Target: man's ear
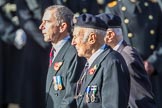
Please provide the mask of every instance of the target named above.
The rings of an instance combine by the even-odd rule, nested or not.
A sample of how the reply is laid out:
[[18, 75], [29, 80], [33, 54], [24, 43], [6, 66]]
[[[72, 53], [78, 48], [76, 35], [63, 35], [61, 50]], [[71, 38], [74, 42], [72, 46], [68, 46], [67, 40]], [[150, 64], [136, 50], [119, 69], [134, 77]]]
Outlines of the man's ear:
[[106, 35], [104, 39], [105, 43], [109, 43], [112, 42], [113, 39], [115, 35], [115, 32], [113, 31], [107, 31]]
[[109, 39], [110, 39], [114, 38], [115, 34], [115, 32], [111, 31], [109, 33]]
[[96, 42], [96, 38], [97, 38], [96, 34], [92, 33], [90, 33], [88, 38], [88, 42], [91, 44], [94, 44]]
[[63, 22], [65, 23], [61, 23], [60, 28], [59, 26], [60, 30], [61, 33], [65, 31], [66, 29], [67, 31], [67, 23]]

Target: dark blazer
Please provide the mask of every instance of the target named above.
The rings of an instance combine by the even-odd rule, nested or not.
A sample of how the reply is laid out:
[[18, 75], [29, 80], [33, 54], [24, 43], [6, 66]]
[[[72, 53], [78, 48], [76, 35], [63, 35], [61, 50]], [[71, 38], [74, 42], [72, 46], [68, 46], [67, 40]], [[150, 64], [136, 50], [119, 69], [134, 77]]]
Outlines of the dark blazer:
[[152, 92], [151, 84], [149, 80], [149, 78], [144, 68], [143, 62], [141, 58], [135, 48], [132, 47], [128, 45], [127, 44], [124, 40], [117, 51], [124, 57], [124, 58], [128, 67], [130, 75], [131, 82], [130, 91], [129, 104], [131, 108], [156, 108], [155, 101]]
[[[130, 86], [128, 69], [127, 68], [126, 64], [123, 58], [118, 52], [114, 51], [109, 47], [107, 49], [97, 57], [90, 67], [88, 72], [86, 78], [84, 78], [83, 83], [81, 87], [80, 95], [76, 98], [78, 108], [127, 108], [128, 103]], [[88, 86], [90, 86], [91, 88], [91, 92], [89, 93], [90, 99], [94, 99], [91, 97], [93, 93], [92, 87], [94, 86], [96, 86], [96, 91], [95, 95], [96, 99], [93, 103], [93, 101], [87, 102], [86, 99], [86, 95], [87, 95], [86, 91]], [[92, 73], [90, 72], [93, 71]]]
[[[71, 45], [71, 41], [67, 41], [63, 47], [62, 47], [51, 66], [49, 68], [47, 76], [46, 85], [46, 108], [76, 108], [76, 104], [74, 100], [75, 86], [76, 83], [79, 77], [81, 72], [80, 72], [84, 66], [84, 60], [78, 57], [77, 54], [76, 49]], [[61, 90], [55, 90], [54, 88], [53, 81], [53, 77], [55, 76], [61, 76], [62, 78], [62, 83], [63, 89]], [[61, 65], [59, 65], [59, 69], [54, 69], [57, 63], [61, 63]]]
[[156, 3], [151, 2], [151, 0], [138, 0], [137, 4], [129, 2], [131, 1], [129, 0], [119, 0], [121, 1], [117, 1], [117, 4], [111, 7], [107, 7], [108, 11], [118, 15], [122, 18], [122, 28], [124, 32], [124, 40], [132, 46], [136, 48], [143, 60], [147, 60], [153, 65], [155, 69], [155, 73], [151, 76], [151, 81], [153, 89], [153, 91], [155, 95], [155, 99], [157, 100], [158, 108], [162, 108], [162, 101], [161, 103], [162, 97], [162, 84], [159, 82], [162, 82], [162, 65], [161, 67], [162, 61], [162, 13], [158, 4]]

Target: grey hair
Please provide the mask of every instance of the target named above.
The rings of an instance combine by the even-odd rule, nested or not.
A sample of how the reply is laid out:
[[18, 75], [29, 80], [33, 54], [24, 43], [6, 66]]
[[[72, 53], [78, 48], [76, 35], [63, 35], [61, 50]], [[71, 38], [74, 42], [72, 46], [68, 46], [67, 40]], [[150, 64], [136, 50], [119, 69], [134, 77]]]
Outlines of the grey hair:
[[111, 28], [116, 34], [116, 35], [119, 40], [123, 39], [123, 35], [122, 30], [121, 28]]
[[97, 29], [89, 28], [84, 28], [85, 32], [83, 40], [83, 42], [86, 42], [90, 33], [94, 33], [98, 35], [96, 36], [103, 36], [103, 39], [106, 34], [106, 31]]
[[53, 17], [55, 17], [57, 22], [57, 25], [59, 25], [64, 22], [66, 22], [68, 26], [68, 31], [70, 31], [71, 27], [71, 21], [73, 18], [74, 14], [70, 9], [65, 6], [61, 5], [54, 5], [47, 7], [45, 10], [45, 12], [49, 10], [57, 10], [53, 13]]

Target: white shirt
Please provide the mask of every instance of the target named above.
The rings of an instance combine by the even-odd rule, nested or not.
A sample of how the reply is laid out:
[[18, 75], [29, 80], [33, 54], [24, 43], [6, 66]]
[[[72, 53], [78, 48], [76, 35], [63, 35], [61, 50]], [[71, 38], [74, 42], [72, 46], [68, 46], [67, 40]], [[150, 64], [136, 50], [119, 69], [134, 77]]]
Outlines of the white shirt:
[[89, 66], [90, 67], [96, 58], [104, 51], [106, 46], [104, 45], [103, 45], [93, 54], [92, 55], [88, 60]]
[[54, 51], [54, 56], [52, 60], [52, 62], [53, 62], [58, 53], [63, 46], [70, 38], [70, 36], [66, 36], [66, 37], [53, 46], [55, 50]]

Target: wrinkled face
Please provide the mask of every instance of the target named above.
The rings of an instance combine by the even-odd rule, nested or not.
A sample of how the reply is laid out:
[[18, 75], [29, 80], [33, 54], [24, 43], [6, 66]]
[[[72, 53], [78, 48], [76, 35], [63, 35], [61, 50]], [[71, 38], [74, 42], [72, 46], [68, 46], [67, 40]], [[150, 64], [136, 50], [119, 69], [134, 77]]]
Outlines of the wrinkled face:
[[50, 42], [57, 43], [59, 35], [59, 25], [58, 27], [57, 22], [54, 16], [55, 10], [47, 10], [44, 14], [42, 20], [42, 22], [39, 28], [40, 29], [41, 29], [44, 36], [44, 41], [46, 42]]
[[73, 32], [73, 36], [72, 45], [74, 45], [78, 53], [78, 56], [87, 58], [89, 56], [90, 50], [90, 46], [92, 45], [89, 45], [88, 40], [89, 39], [85, 40], [83, 39], [85, 34], [83, 29], [78, 28], [80, 27], [75, 27]]

